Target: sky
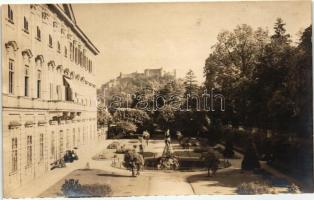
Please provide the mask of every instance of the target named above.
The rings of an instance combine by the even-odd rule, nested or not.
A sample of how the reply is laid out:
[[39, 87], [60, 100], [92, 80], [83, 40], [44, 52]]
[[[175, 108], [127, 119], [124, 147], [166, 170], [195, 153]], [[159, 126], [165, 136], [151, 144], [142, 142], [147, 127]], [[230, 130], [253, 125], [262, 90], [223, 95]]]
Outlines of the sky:
[[203, 69], [206, 59], [210, 53], [211, 47], [215, 44], [218, 33], [224, 30], [233, 30], [238, 24], [247, 24], [255, 28], [260, 27], [267, 28], [272, 35], [275, 20], [279, 17], [285, 20], [287, 32], [291, 34], [295, 43], [298, 39], [298, 33], [311, 24], [311, 1], [303, 2], [221, 2], [185, 3], [152, 3], [88, 4], [72, 4], [77, 23], [100, 51], [99, 55], [95, 58], [93, 65], [96, 71], [96, 82], [98, 87], [109, 80], [117, 77], [121, 73], [142, 72], [147, 68], [162, 68], [166, 71], [172, 71], [176, 69], [177, 77], [184, 77], [189, 69], [193, 70], [199, 83], [204, 82]]

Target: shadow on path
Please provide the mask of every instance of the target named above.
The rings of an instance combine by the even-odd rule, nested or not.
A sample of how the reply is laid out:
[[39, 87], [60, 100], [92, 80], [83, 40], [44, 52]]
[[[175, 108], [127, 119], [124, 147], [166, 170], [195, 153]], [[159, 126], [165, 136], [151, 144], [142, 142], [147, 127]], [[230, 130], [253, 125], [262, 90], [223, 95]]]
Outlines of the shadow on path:
[[250, 173], [241, 173], [241, 169], [227, 169], [229, 170], [219, 171], [221, 172], [218, 171], [216, 175], [213, 177], [209, 177], [208, 178], [207, 173], [198, 174], [189, 176], [186, 178], [186, 181], [192, 184], [194, 183], [201, 182], [208, 182], [208, 186], [213, 186], [230, 187], [235, 188], [241, 184], [241, 183], [246, 182], [257, 181], [261, 179], [261, 177], [257, 175]]

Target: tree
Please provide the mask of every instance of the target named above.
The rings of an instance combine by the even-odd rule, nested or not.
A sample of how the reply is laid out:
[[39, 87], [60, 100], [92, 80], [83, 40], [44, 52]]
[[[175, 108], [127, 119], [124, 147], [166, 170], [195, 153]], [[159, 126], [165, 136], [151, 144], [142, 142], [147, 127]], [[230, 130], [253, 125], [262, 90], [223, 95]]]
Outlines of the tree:
[[292, 117], [295, 125], [294, 127], [294, 131], [298, 132], [300, 136], [312, 136], [312, 112], [313, 108], [312, 103], [312, 56], [312, 44], [311, 40], [312, 34], [312, 26], [307, 27], [301, 36], [299, 45], [297, 46], [295, 56], [295, 66], [290, 67], [287, 77], [287, 86], [290, 98], [293, 102], [292, 106], [293, 112]]
[[184, 81], [185, 89], [185, 94], [193, 95], [196, 94], [197, 88], [198, 88], [196, 83], [197, 83], [195, 74], [194, 73], [191, 69], [187, 72], [187, 73], [185, 77], [185, 83]]
[[254, 31], [250, 26], [244, 24], [236, 27], [232, 32], [228, 31], [224, 31], [218, 34], [217, 38], [217, 42], [212, 48], [212, 52], [207, 59], [205, 63], [204, 72], [206, 78], [205, 85], [208, 90], [214, 89], [223, 94], [227, 103], [226, 106], [226, 111], [223, 117], [225, 121], [231, 121], [235, 124], [247, 123], [248, 117], [246, 114], [250, 102], [247, 101], [247, 91], [252, 82], [252, 78], [255, 70], [255, 66], [260, 55], [263, 54], [268, 39], [268, 32], [260, 28]]
[[271, 36], [272, 42], [279, 44], [285, 44], [287, 45], [291, 43], [290, 34], [286, 34], [285, 24], [281, 18], [277, 18], [276, 22], [275, 23], [274, 28], [275, 34]]
[[183, 99], [184, 93], [184, 86], [185, 86], [182, 80], [174, 80], [167, 83], [160, 89], [159, 94], [163, 97], [165, 101], [164, 103], [167, 105], [169, 105], [174, 108], [178, 110], [179, 109]]
[[109, 123], [112, 119], [112, 117], [110, 113], [106, 110], [102, 108], [98, 107], [97, 114], [97, 121], [98, 125], [103, 126]]
[[126, 121], [120, 121], [116, 123], [117, 127], [117, 131], [118, 129], [122, 135], [125, 136], [129, 135], [136, 132], [137, 128], [137, 127], [134, 123]]
[[171, 129], [174, 127], [172, 126], [175, 121], [175, 113], [176, 113], [175, 109], [168, 105], [164, 105], [162, 109], [156, 112], [157, 113], [157, 117], [156, 118], [159, 125], [161, 127], [165, 130], [167, 129]]
[[112, 110], [114, 110], [117, 108], [124, 108], [122, 107], [135, 108], [145, 110], [153, 110], [153, 103], [152, 101], [154, 96], [163, 88], [165, 84], [175, 80], [174, 76], [166, 74], [160, 77], [147, 77], [140, 73], [135, 72], [126, 77], [120, 76], [110, 81], [105, 84], [106, 92], [105, 98], [106, 98], [107, 107]]
[[[312, 64], [312, 26], [306, 28], [302, 34], [298, 46], [292, 44], [291, 37], [286, 30], [286, 24], [282, 19], [278, 18], [274, 24], [274, 34], [269, 37], [267, 32], [262, 29], [253, 30], [246, 25], [239, 26], [232, 31], [224, 31], [218, 35], [217, 42], [212, 48], [212, 52], [207, 59], [204, 68], [204, 74], [206, 78], [205, 85], [207, 89], [213, 88], [225, 96], [226, 106], [226, 112], [222, 113], [210, 113], [214, 128], [216, 124], [223, 124], [242, 125], [263, 130], [270, 129], [277, 133], [273, 141], [278, 141], [272, 148], [274, 160], [284, 163], [295, 163], [295, 167], [301, 171], [305, 171], [306, 167], [299, 164], [300, 156], [303, 160], [313, 158], [312, 151], [308, 151], [309, 142], [304, 142], [313, 135], [313, 117]], [[243, 169], [252, 169], [259, 166], [258, 159], [254, 147], [250, 146], [247, 150], [242, 165]], [[294, 150], [297, 160], [290, 156], [289, 158], [283, 155]], [[296, 135], [301, 140], [289, 140]], [[258, 138], [254, 138], [255, 142], [259, 143]], [[264, 149], [262, 153], [268, 153]], [[287, 145], [287, 140], [290, 145]]]
[[184, 82], [185, 90], [184, 96], [185, 98], [185, 102], [183, 103], [184, 109], [185, 107], [188, 111], [190, 108], [194, 110], [199, 108], [200, 105], [199, 105], [198, 90], [199, 89], [197, 84], [196, 77], [194, 74], [195, 73], [191, 70], [189, 70], [186, 75], [185, 78]]
[[[290, 45], [291, 42], [290, 35], [286, 33], [285, 24], [279, 17], [275, 23], [274, 30], [275, 34], [271, 36], [271, 40], [265, 47], [264, 54], [259, 57], [254, 74], [253, 79], [254, 81], [250, 88], [249, 97], [252, 103], [249, 112], [250, 119], [254, 119], [250, 123], [260, 127], [276, 129], [288, 128], [287, 124], [292, 124], [293, 106], [294, 103], [289, 94], [289, 89], [287, 83], [287, 74], [289, 74], [290, 69], [293, 68], [295, 62], [294, 58], [295, 48]], [[252, 105], [256, 102], [255, 106]], [[262, 107], [265, 109], [260, 109]]]
[[225, 148], [223, 152], [224, 157], [227, 158], [233, 158], [235, 154], [234, 152], [233, 143], [233, 138], [229, 136], [226, 140], [225, 144]]
[[209, 148], [207, 152], [202, 153], [201, 158], [202, 162], [203, 160], [207, 168], [208, 172], [208, 176], [215, 176], [216, 173], [219, 168], [219, 166], [220, 162], [219, 157], [213, 148]]
[[132, 177], [140, 175], [140, 172], [144, 165], [144, 159], [142, 155], [138, 153], [133, 150], [128, 150], [130, 151], [126, 151], [124, 155], [124, 160], [123, 165], [132, 172]]
[[256, 150], [256, 149], [252, 141], [250, 141], [249, 140], [248, 145], [245, 151], [244, 157], [241, 164], [241, 169], [244, 170], [249, 170], [247, 171], [258, 169], [260, 168], [260, 165]]
[[206, 62], [205, 69], [205, 75], [208, 69], [211, 71], [211, 67], [218, 68], [224, 68], [220, 70], [223, 70], [229, 68], [235, 68], [234, 70], [238, 71], [239, 75], [242, 77], [251, 77], [257, 57], [263, 50], [268, 38], [268, 32], [259, 27], [255, 32], [250, 26], [244, 24], [237, 26], [232, 32], [226, 31], [219, 33], [217, 38], [218, 42], [212, 47], [213, 53], [209, 57]]
[[119, 108], [121, 109], [117, 109], [113, 114], [113, 121], [116, 123], [123, 121], [125, 121], [129, 122], [133, 124], [137, 127], [137, 131], [141, 132], [146, 129], [147, 129], [147, 127], [150, 123], [150, 118], [148, 114], [145, 111], [137, 109], [133, 109], [129, 108], [130, 109], [123, 108]]

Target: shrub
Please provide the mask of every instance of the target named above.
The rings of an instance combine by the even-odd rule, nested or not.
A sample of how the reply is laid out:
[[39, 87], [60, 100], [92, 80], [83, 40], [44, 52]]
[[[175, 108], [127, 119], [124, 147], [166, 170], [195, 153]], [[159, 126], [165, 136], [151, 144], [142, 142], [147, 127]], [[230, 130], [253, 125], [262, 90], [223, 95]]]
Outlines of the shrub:
[[225, 148], [223, 152], [224, 157], [227, 158], [233, 158], [234, 156], [233, 143], [232, 139], [227, 139], [225, 146]]
[[243, 183], [238, 186], [236, 190], [237, 193], [242, 195], [246, 195], [263, 194], [274, 194], [275, 192], [275, 191], [272, 187], [265, 183], [257, 182], [251, 182], [247, 183]]
[[123, 164], [125, 168], [130, 169], [134, 166], [134, 164], [139, 166], [141, 169], [144, 165], [144, 159], [142, 155], [138, 153], [133, 150], [129, 150], [125, 152], [124, 156], [124, 160]]
[[192, 146], [196, 147], [200, 146], [200, 143], [198, 139], [194, 138], [190, 138], [189, 141], [190, 142]]
[[179, 167], [180, 166], [178, 158], [174, 156], [169, 156], [171, 157], [162, 157], [158, 159], [157, 165], [157, 169], [172, 170], [177, 170]]
[[188, 157], [192, 158], [191, 157], [197, 158], [201, 157], [201, 153], [189, 151], [175, 151], [174, 150], [173, 155], [179, 158], [186, 157], [184, 158]]
[[98, 157], [98, 159], [107, 159], [106, 155], [104, 154], [99, 154]]
[[246, 150], [244, 156], [243, 160], [241, 164], [241, 169], [244, 170], [254, 170], [260, 168], [260, 165], [256, 150], [256, 149], [251, 141], [248, 145]]
[[155, 157], [156, 153], [150, 152], [144, 152], [143, 151], [142, 156], [146, 158], [149, 157]]
[[111, 157], [110, 154], [111, 156], [110, 152], [107, 152], [109, 151], [105, 149], [103, 150], [99, 153], [93, 156], [92, 159], [93, 160], [102, 160], [107, 159]]
[[[219, 156], [215, 151], [214, 149], [210, 148], [209, 148], [207, 152], [202, 153], [201, 158], [204, 162], [206, 167], [208, 168], [208, 176], [215, 175], [215, 174], [219, 167], [220, 162], [219, 157]], [[210, 172], [211, 170], [212, 174], [210, 174]]]
[[292, 183], [293, 184], [289, 185], [288, 190], [289, 193], [301, 193], [300, 189], [296, 184]]
[[67, 197], [101, 197], [110, 196], [112, 192], [111, 188], [110, 186], [105, 184], [101, 185], [100, 184], [86, 185], [81, 185], [79, 182], [79, 180], [69, 179], [70, 180], [65, 180], [65, 182], [62, 186], [61, 191], [62, 191], [64, 196]]
[[208, 148], [206, 147], [196, 147], [193, 151], [196, 153], [201, 153], [209, 151], [208, 150]]
[[150, 120], [150, 118], [146, 112], [142, 110], [136, 109], [126, 108], [128, 109], [122, 108], [118, 109], [117, 109], [113, 115], [114, 120], [115, 122], [126, 121], [126, 120], [138, 126], [143, 126], [146, 122]]
[[107, 147], [107, 149], [117, 149], [120, 145], [120, 143], [115, 141], [115, 142], [110, 143]]
[[207, 146], [208, 142], [208, 139], [206, 138], [199, 138], [200, 145], [203, 146]]
[[127, 150], [125, 145], [121, 145], [123, 146], [119, 146], [116, 148], [116, 152], [114, 153], [118, 153], [121, 154], [126, 152]]
[[102, 197], [111, 196], [112, 191], [110, 186], [105, 184], [93, 184], [91, 185], [84, 185], [82, 186], [83, 194], [85, 193], [87, 197]]
[[130, 135], [135, 132], [136, 132], [137, 128], [137, 127], [134, 123], [126, 121], [121, 121], [116, 123], [117, 127], [117, 130], [125, 136]]
[[180, 144], [183, 148], [187, 149], [193, 146], [195, 147], [199, 147], [200, 146], [200, 142], [195, 138], [191, 138], [185, 137], [180, 140]]
[[192, 145], [190, 142], [185, 142], [187, 143], [183, 143], [182, 146], [184, 149], [188, 149], [193, 146]]
[[104, 110], [104, 107], [99, 105], [97, 108], [97, 124], [99, 125], [103, 125], [108, 124], [111, 120], [112, 122], [112, 117], [110, 113], [108, 111]]
[[182, 140], [178, 141], [180, 142], [180, 145], [184, 146], [182, 145], [186, 143], [190, 140], [189, 139], [188, 137], [184, 137], [180, 139]]

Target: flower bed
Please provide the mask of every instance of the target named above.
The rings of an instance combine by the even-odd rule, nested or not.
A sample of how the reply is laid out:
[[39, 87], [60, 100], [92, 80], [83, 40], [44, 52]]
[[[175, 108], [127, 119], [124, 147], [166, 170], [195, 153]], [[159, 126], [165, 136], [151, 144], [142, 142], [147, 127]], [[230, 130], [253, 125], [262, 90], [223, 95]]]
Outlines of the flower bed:
[[[204, 161], [199, 159], [200, 158], [178, 158], [179, 166], [176, 170], [184, 170], [182, 171], [188, 170], [186, 171], [195, 170], [207, 170], [207, 167]], [[146, 170], [158, 170], [157, 164], [158, 165], [159, 163], [159, 159], [161, 158], [145, 158], [145, 165], [144, 165]], [[220, 160], [219, 167], [217, 168], [221, 169], [226, 168], [231, 166], [231, 165], [228, 161]]]
[[65, 180], [65, 182], [62, 186], [61, 191], [62, 191], [64, 196], [67, 197], [73, 198], [73, 197], [77, 198], [84, 197], [101, 197], [110, 196], [112, 192], [111, 188], [109, 185], [103, 184], [97, 184], [85, 185], [81, 185], [79, 182], [79, 180], [69, 179], [70, 180]]
[[238, 186], [236, 191], [238, 194], [245, 195], [263, 194], [274, 194], [275, 192], [275, 191], [269, 184], [258, 182], [252, 182], [248, 183], [243, 183]]

